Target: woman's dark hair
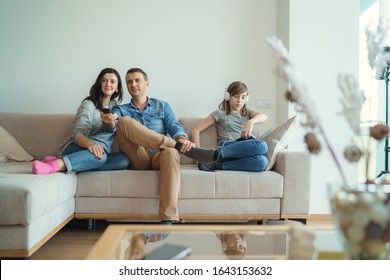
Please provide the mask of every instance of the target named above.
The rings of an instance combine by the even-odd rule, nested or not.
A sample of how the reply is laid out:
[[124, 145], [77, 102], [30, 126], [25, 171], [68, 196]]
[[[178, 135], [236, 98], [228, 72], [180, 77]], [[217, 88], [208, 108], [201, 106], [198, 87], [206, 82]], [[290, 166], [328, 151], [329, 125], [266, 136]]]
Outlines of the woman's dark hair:
[[118, 103], [122, 102], [123, 96], [123, 92], [122, 81], [120, 75], [115, 69], [111, 68], [106, 68], [101, 71], [96, 79], [95, 83], [92, 86], [90, 90], [89, 97], [85, 98], [92, 101], [97, 109], [102, 109], [102, 105], [103, 94], [101, 88], [102, 83], [104, 75], [108, 73], [116, 75], [116, 76], [118, 80], [118, 92], [116, 92], [111, 96], [110, 100], [112, 100], [116, 98], [118, 98]]
[[[244, 83], [239, 81], [236, 81], [231, 83], [228, 87], [226, 91], [229, 95], [230, 97], [237, 94], [241, 94], [245, 92], [249, 93], [247, 87]], [[218, 108], [225, 111], [226, 115], [228, 115], [231, 113], [231, 109], [229, 105], [229, 101], [224, 100], [219, 104]], [[246, 102], [242, 108], [241, 107], [240, 113], [242, 116], [246, 116], [248, 112], [248, 111], [247, 107]]]

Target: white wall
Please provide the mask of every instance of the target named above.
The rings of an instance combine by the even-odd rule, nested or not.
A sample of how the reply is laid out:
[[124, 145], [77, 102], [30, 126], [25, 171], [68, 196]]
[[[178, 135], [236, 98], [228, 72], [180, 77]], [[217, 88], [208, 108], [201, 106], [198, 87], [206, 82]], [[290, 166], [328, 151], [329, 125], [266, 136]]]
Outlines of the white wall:
[[[309, 94], [314, 104], [321, 123], [343, 167], [347, 178], [351, 183], [355, 183], [357, 176], [357, 165], [348, 163], [343, 158], [343, 149], [350, 143], [352, 132], [344, 118], [338, 114], [341, 110], [341, 93], [337, 86], [337, 74], [353, 74], [358, 80], [359, 50], [358, 36], [359, 26], [359, 1], [321, 0], [290, 0], [290, 23], [289, 44], [291, 56], [307, 86]], [[330, 212], [327, 197], [326, 181], [331, 178], [335, 181], [341, 182], [341, 178], [331, 157], [324, 143], [322, 151], [319, 155], [312, 156], [311, 190], [311, 214]], [[303, 131], [300, 132], [289, 147], [293, 149], [300, 149], [304, 146], [303, 141]], [[290, 108], [290, 115], [295, 114], [293, 108]]]
[[[106, 66], [114, 67], [122, 74], [122, 81], [128, 68], [141, 67], [148, 73], [151, 83], [148, 95], [167, 100], [173, 107], [177, 116], [205, 116], [215, 109], [222, 100], [225, 89], [233, 80], [241, 80], [247, 84], [252, 96], [249, 104], [254, 105], [256, 97], [271, 99], [275, 97], [275, 78], [270, 70], [274, 61], [264, 38], [276, 32], [276, 0], [141, 0], [115, 0], [111, 1], [95, 0], [53, 0], [24, 1], [20, 0], [0, 0], [0, 69], [2, 101], [0, 105], [0, 111], [39, 113], [74, 113], [82, 98], [86, 96], [99, 71]], [[275, 109], [265, 111], [271, 118], [262, 130], [275, 126]], [[129, 96], [125, 89], [127, 101]]]
[[[167, 100], [173, 107], [177, 116], [204, 117], [217, 107], [228, 84], [234, 80], [241, 80], [247, 83], [251, 93], [250, 106], [254, 108], [255, 98], [264, 98], [273, 100], [272, 110], [261, 110], [269, 116], [269, 121], [261, 127], [262, 131], [274, 127], [286, 118], [288, 109], [287, 103], [276, 92], [281, 93], [281, 84], [273, 74], [274, 60], [270, 49], [263, 40], [268, 36], [278, 34], [288, 39], [292, 56], [301, 70], [327, 130], [337, 148], [341, 149], [348, 140], [340, 133], [349, 129], [337, 115], [339, 92], [336, 87], [335, 78], [339, 72], [357, 73], [357, 30], [358, 1], [322, 0], [271, 0], [116, 0], [109, 1], [97, 0], [34, 0], [0, 0], [0, 112], [52, 113], [74, 113], [101, 69], [108, 66], [116, 68], [121, 74], [123, 80], [126, 70], [131, 67], [141, 67], [148, 73], [151, 81], [149, 95]], [[313, 158], [311, 213], [327, 213], [328, 207], [325, 191], [325, 181], [327, 176], [337, 175], [326, 150], [319, 156]], [[304, 149], [299, 133], [290, 147], [294, 149]], [[129, 98], [126, 90], [126, 103]]]
[[[379, 0], [380, 6], [380, 17], [382, 17], [384, 19], [388, 26], [390, 25], [390, 0]], [[390, 46], [390, 32], [389, 30], [386, 37], [384, 40], [383, 45], [386, 46]]]

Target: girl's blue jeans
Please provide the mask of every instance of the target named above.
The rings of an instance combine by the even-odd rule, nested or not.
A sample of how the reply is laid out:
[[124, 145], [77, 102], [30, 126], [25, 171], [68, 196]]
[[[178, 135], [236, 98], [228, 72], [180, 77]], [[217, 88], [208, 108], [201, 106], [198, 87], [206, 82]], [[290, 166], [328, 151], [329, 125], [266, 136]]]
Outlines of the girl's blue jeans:
[[128, 157], [124, 154], [120, 152], [112, 153], [107, 154], [106, 151], [103, 155], [101, 159], [98, 159], [86, 149], [78, 146], [74, 142], [65, 149], [62, 155], [62, 159], [63, 159], [67, 168], [67, 172], [76, 171], [76, 172], [87, 171], [97, 171], [118, 170], [122, 170], [127, 169], [130, 163]]
[[223, 170], [251, 171], [258, 172], [263, 171], [267, 168], [268, 164], [268, 160], [265, 155], [268, 150], [268, 146], [263, 140], [252, 138], [244, 140], [222, 140], [219, 144], [218, 148], [220, 152], [221, 156], [215, 163]]

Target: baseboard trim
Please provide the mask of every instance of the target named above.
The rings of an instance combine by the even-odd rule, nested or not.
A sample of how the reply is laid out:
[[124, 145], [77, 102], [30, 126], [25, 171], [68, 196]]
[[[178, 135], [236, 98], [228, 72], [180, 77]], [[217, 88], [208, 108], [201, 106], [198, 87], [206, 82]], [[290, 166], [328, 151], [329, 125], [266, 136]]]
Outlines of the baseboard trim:
[[308, 217], [309, 220], [314, 221], [321, 221], [332, 222], [333, 220], [332, 214], [309, 214]]
[[284, 214], [280, 216], [282, 217], [280, 218], [285, 219], [308, 219], [308, 215], [306, 214]]

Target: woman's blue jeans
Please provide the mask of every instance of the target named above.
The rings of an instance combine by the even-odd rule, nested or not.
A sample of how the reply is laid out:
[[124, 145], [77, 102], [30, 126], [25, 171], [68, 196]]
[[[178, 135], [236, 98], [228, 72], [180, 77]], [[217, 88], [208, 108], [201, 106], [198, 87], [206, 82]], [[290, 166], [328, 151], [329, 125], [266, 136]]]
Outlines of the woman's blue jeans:
[[76, 172], [87, 171], [99, 171], [118, 170], [122, 170], [127, 169], [130, 163], [128, 157], [124, 154], [120, 152], [107, 154], [106, 151], [103, 155], [101, 159], [98, 159], [86, 149], [78, 146], [74, 142], [65, 149], [62, 155], [62, 159], [63, 159], [67, 168], [67, 172], [76, 171]]
[[219, 169], [226, 170], [248, 171], [252, 171], [256, 172], [263, 171], [267, 168], [268, 164], [268, 160], [265, 155], [268, 150], [268, 146], [263, 140], [252, 138], [249, 139], [233, 141], [235, 140], [229, 140], [221, 141], [218, 148], [220, 152], [220, 158], [216, 162]]

